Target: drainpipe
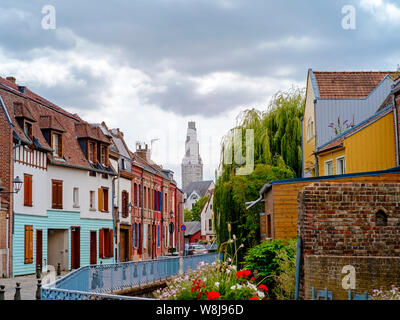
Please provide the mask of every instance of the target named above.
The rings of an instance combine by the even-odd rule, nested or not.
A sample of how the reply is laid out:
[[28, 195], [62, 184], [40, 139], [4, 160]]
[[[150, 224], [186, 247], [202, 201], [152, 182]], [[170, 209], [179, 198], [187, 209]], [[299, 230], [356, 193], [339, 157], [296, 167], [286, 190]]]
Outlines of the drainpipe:
[[304, 126], [303, 128], [304, 122], [304, 118], [302, 117], [300, 118], [301, 124], [301, 140], [302, 158], [302, 170], [301, 175], [304, 179], [304, 173], [305, 167], [304, 160], [305, 162], [304, 155]]
[[[10, 266], [10, 240], [9, 242], [10, 234], [10, 215], [11, 214], [7, 213], [6, 218], [6, 268], [7, 268], [6, 272], [6, 276], [9, 277], [10, 275], [10, 270], [9, 272]], [[14, 150], [20, 147], [21, 145], [21, 140], [19, 140], [17, 145], [13, 146], [12, 151], [12, 171], [11, 182], [14, 178], [15, 174], [15, 164], [14, 166], [15, 161]], [[12, 218], [14, 218], [14, 193], [10, 193], [11, 197], [13, 197], [12, 202], [11, 208]], [[13, 188], [13, 184], [11, 184], [12, 186]], [[14, 233], [12, 230], [12, 234]]]
[[[115, 180], [119, 178], [119, 172], [118, 170], [118, 175], [114, 177], [113, 176], [112, 183], [112, 210], [113, 230], [114, 238], [114, 243], [117, 243], [117, 239], [116, 224], [115, 214], [114, 210], [115, 198]], [[119, 263], [119, 259], [117, 256], [116, 258]], [[114, 248], [113, 249], [114, 251]]]
[[302, 238], [298, 237], [297, 242], [296, 265], [296, 269], [295, 284], [295, 300], [298, 300], [299, 298], [299, 291], [300, 273], [300, 269], [301, 251], [301, 239]]
[[395, 98], [395, 96], [394, 94], [392, 95], [393, 107], [394, 122], [395, 134], [395, 143], [396, 161], [396, 166], [399, 166], [399, 150], [398, 137], [398, 127], [397, 110]]
[[142, 206], [141, 213], [141, 224], [142, 230], [141, 235], [142, 239], [141, 254], [141, 259], [144, 260], [143, 258], [144, 244], [144, 172], [142, 169], [141, 184], [142, 201], [141, 206]]

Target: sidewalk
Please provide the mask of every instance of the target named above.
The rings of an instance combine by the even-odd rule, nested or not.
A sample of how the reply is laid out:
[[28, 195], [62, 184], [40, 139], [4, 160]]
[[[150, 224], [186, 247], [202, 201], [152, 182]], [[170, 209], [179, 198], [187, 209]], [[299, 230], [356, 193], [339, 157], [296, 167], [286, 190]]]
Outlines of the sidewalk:
[[[38, 280], [36, 277], [36, 273], [32, 275], [23, 276], [19, 276], [12, 278], [0, 278], [0, 285], [5, 285], [5, 300], [13, 300], [14, 298], [16, 283], [19, 282], [21, 289], [20, 291], [21, 295], [21, 300], [36, 300], [36, 293]], [[69, 272], [61, 272], [61, 276], [63, 276]], [[41, 279], [47, 274], [43, 273]]]

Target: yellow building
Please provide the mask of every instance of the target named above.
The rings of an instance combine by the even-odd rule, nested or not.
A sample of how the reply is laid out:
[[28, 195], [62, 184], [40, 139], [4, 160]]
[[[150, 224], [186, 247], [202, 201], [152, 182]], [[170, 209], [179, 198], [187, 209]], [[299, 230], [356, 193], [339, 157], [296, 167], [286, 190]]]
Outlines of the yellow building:
[[[337, 135], [337, 128], [342, 128], [350, 125], [357, 125], [366, 119], [374, 115], [391, 92], [395, 73], [388, 71], [361, 71], [349, 72], [315, 71], [308, 69], [305, 108], [302, 125], [303, 177], [321, 176], [324, 175], [324, 170], [320, 171], [321, 164], [317, 162], [316, 153], [323, 145], [325, 145]], [[330, 126], [331, 122], [338, 125], [334, 127]], [[372, 162], [368, 167], [376, 167]]]
[[395, 110], [393, 106], [389, 106], [357, 125], [353, 127], [329, 142], [317, 149], [315, 153], [318, 159], [319, 176], [338, 175], [348, 173], [354, 173], [376, 171], [392, 168], [397, 165], [396, 160], [395, 115]]

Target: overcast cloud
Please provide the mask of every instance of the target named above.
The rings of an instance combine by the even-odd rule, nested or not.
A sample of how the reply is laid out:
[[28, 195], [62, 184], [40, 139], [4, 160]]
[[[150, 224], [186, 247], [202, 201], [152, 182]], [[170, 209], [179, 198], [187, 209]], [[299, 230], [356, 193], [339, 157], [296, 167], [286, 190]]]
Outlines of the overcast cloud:
[[[223, 135], [235, 124], [237, 114], [244, 109], [252, 107], [265, 110], [272, 95], [279, 90], [285, 90], [294, 85], [304, 88], [308, 67], [317, 70], [394, 70], [400, 62], [400, 46], [397, 41], [400, 28], [400, 5], [390, 0], [347, 0], [343, 1], [297, 0], [268, 1], [264, 0], [181, 0], [105, 1], [27, 1], [1, 0], [0, 5], [0, 76], [15, 75], [18, 83], [26, 86], [71, 112], [76, 112], [89, 122], [106, 121], [110, 127], [120, 127], [133, 150], [136, 140], [149, 140], [156, 137], [161, 138], [153, 147], [153, 159], [174, 170], [176, 179], [180, 185], [180, 163], [183, 156], [187, 120], [196, 121], [199, 132], [205, 179], [212, 179], [219, 160], [219, 144]], [[356, 30], [344, 30], [341, 26], [343, 5], [353, 5], [356, 9]], [[56, 30], [44, 30], [41, 26], [43, 5], [53, 5], [56, 10]]]

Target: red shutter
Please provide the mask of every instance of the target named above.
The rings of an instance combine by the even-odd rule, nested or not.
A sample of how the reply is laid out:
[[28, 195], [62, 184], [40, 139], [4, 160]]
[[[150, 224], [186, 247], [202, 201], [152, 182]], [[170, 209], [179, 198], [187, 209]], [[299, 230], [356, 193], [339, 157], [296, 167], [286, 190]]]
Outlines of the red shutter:
[[104, 258], [105, 254], [104, 249], [104, 229], [100, 229], [99, 232], [99, 256], [100, 258]]
[[24, 205], [27, 206], [32, 206], [32, 176], [28, 175], [24, 175]]
[[57, 193], [57, 189], [56, 182], [54, 181], [52, 181], [52, 208], [56, 208], [57, 204], [56, 205], [57, 201], [56, 199]]
[[109, 231], [109, 252], [108, 256], [109, 258], [113, 257], [114, 245], [113, 246], [114, 240], [113, 235], [113, 231], [111, 228]]
[[62, 181], [59, 181], [58, 184], [58, 206], [61, 210], [63, 207], [63, 192], [62, 185], [63, 187]]

